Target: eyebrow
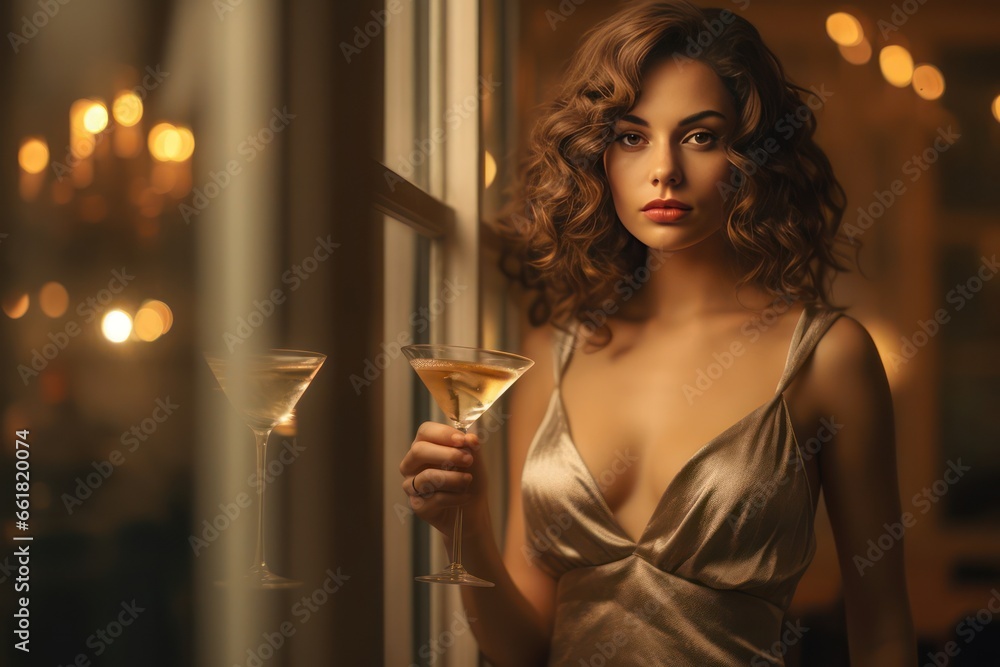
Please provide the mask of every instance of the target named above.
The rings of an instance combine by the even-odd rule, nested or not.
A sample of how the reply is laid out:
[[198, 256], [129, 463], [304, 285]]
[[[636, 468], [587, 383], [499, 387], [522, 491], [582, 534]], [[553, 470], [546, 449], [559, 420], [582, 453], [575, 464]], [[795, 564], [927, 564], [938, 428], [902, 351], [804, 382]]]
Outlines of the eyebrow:
[[[713, 117], [726, 120], [726, 117], [720, 112], [713, 110], [704, 110], [691, 115], [681, 120], [677, 126], [683, 126], [691, 124], [706, 118]], [[646, 120], [631, 114], [629, 114], [622, 117], [621, 120], [645, 127], [649, 128], [649, 124]]]

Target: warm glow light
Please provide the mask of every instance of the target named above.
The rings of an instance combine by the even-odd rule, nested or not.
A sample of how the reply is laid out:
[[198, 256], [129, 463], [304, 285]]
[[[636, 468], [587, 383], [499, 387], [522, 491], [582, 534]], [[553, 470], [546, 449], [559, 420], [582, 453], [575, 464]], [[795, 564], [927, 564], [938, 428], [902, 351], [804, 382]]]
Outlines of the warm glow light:
[[173, 159], [175, 155], [179, 154], [182, 142], [182, 138], [176, 127], [169, 123], [159, 123], [150, 130], [148, 137], [148, 145], [150, 152], [154, 158], [160, 161], [169, 161]]
[[66, 312], [69, 302], [68, 292], [62, 284], [53, 281], [44, 284], [40, 290], [39, 295], [39, 305], [44, 314], [52, 318], [57, 318], [62, 316]]
[[82, 122], [84, 129], [93, 134], [101, 133], [107, 127], [108, 121], [108, 112], [106, 107], [102, 102], [92, 101], [86, 110], [83, 115]]
[[103, 318], [101, 327], [103, 335], [110, 341], [116, 343], [121, 343], [128, 339], [132, 330], [132, 321], [128, 314], [121, 310], [117, 309], [108, 312]]
[[139, 339], [148, 342], [154, 341], [162, 335], [164, 331], [164, 323], [159, 313], [152, 308], [144, 307], [137, 312], [134, 321], [134, 328]]
[[132, 91], [125, 91], [118, 94], [115, 99], [113, 105], [113, 115], [116, 122], [120, 125], [126, 127], [130, 127], [136, 124], [141, 120], [143, 112], [143, 106], [141, 98]]
[[[94, 153], [96, 142], [94, 136], [83, 128], [76, 130], [71, 130], [70, 141], [71, 154], [75, 157], [81, 160], [90, 156]], [[81, 182], [77, 183], [79, 187], [84, 187], [89, 184], [89, 180], [83, 178], [82, 173], [78, 168], [73, 170], [74, 180], [78, 177], [82, 178]], [[83, 163], [78, 163], [77, 167], [83, 166]]]
[[495, 160], [489, 151], [485, 151], [484, 161], [485, 181], [485, 188], [489, 188], [492, 183], [495, 179], [497, 171], [497, 165]]
[[[78, 189], [83, 189], [89, 186], [93, 182], [94, 172], [93, 161], [82, 159], [72, 167], [71, 179], [74, 186]], [[90, 143], [90, 153], [80, 157], [85, 157], [93, 153], [94, 144]], [[94, 196], [100, 197], [99, 194]]]
[[905, 87], [909, 85], [913, 76], [913, 61], [911, 55], [903, 46], [891, 45], [882, 49], [879, 55], [879, 61], [882, 74], [889, 83], [897, 87]]
[[162, 334], [167, 333], [172, 326], [173, 320], [173, 315], [171, 310], [167, 304], [159, 300], [154, 299], [143, 302], [140, 309], [145, 309], [152, 310], [158, 314], [163, 326]]
[[[70, 132], [69, 143], [72, 156], [82, 160], [93, 154], [95, 147], [93, 132], [88, 129], [85, 123], [85, 119], [88, 113], [94, 105], [94, 100], [81, 99], [76, 101], [71, 105], [70, 114]], [[78, 177], [78, 171], [74, 169], [74, 179]]]
[[12, 319], [18, 319], [24, 315], [27, 311], [29, 306], [29, 297], [27, 293], [13, 294], [9, 295], [3, 300], [2, 307], [6, 315]]
[[826, 29], [827, 33], [832, 40], [839, 45], [849, 47], [859, 45], [864, 38], [863, 29], [858, 19], [849, 13], [839, 12], [831, 15], [827, 18], [826, 25]]
[[141, 152], [144, 144], [142, 133], [139, 127], [134, 126], [132, 127], [119, 126], [113, 134], [113, 147], [116, 155], [123, 158], [130, 158], [138, 156]]
[[188, 128], [184, 126], [176, 126], [176, 132], [180, 141], [178, 148], [172, 159], [178, 162], [183, 162], [191, 157], [195, 148], [195, 140], [192, 131]]
[[290, 412], [283, 415], [275, 427], [274, 432], [280, 436], [292, 437], [297, 435], [297, 420], [295, 412], [293, 408]]
[[914, 70], [912, 84], [914, 89], [919, 96], [927, 100], [934, 100], [941, 97], [945, 89], [945, 84], [943, 76], [939, 69], [930, 64], [923, 64], [918, 66]]
[[872, 53], [872, 47], [867, 38], [862, 38], [861, 42], [857, 45], [851, 46], [838, 45], [838, 49], [845, 60], [852, 64], [858, 65], [862, 65], [866, 63], [871, 59]]
[[163, 195], [168, 193], [175, 187], [177, 179], [177, 174], [176, 165], [164, 161], [153, 166], [150, 178], [150, 188], [157, 194]]
[[22, 143], [18, 155], [19, 166], [26, 172], [30, 174], [37, 174], [42, 172], [48, 164], [49, 156], [49, 151], [45, 141], [37, 138], [27, 138]]
[[70, 114], [70, 120], [71, 128], [80, 131], [86, 131], [84, 125], [84, 118], [86, 113], [93, 104], [93, 100], [81, 99], [76, 101], [71, 105]]
[[994, 98], [992, 106], [992, 111], [995, 118], [1000, 123], [1000, 94]]

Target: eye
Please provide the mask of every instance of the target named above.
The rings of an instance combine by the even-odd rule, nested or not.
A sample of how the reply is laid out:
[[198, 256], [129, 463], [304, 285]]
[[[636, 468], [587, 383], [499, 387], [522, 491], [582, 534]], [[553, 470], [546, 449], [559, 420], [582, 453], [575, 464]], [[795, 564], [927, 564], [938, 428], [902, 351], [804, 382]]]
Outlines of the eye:
[[690, 135], [685, 139], [685, 143], [690, 143], [699, 146], [711, 146], [718, 140], [714, 133], [706, 131], [699, 131]]
[[633, 133], [623, 133], [616, 138], [616, 141], [627, 147], [637, 147], [642, 140], [640, 135]]

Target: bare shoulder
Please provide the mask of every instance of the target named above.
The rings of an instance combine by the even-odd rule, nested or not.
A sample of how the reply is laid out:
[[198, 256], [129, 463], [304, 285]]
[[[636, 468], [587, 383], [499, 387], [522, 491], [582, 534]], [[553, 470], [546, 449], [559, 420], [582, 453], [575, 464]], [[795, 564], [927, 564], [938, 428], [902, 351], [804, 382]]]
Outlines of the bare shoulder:
[[[889, 656], [889, 637], [899, 645], [912, 644], [913, 629], [909, 613], [902, 545], [879, 552], [877, 565], [870, 559], [873, 540], [881, 543], [887, 526], [898, 525], [902, 512], [898, 482], [894, 422], [891, 396], [883, 365], [871, 336], [862, 324], [850, 316], [840, 316], [817, 343], [809, 371], [811, 389], [818, 397], [817, 408], [825, 415], [831, 436], [819, 451], [818, 468], [843, 579], [843, 591], [850, 635], [852, 664], [904, 664], [901, 652], [898, 659], [877, 660], [876, 655]], [[894, 542], [904, 539], [901, 532], [892, 536]], [[871, 656], [871, 661], [857, 660], [861, 655]]]
[[519, 352], [536, 363], [511, 387], [510, 415], [508, 435], [508, 477], [506, 523], [503, 551], [503, 559], [511, 578], [520, 592], [531, 604], [543, 620], [544, 627], [551, 632], [555, 606], [555, 581], [524, 554], [528, 546], [521, 490], [521, 479], [528, 451], [548, 408], [555, 384], [554, 346], [557, 339], [557, 331], [550, 325], [535, 328], [525, 320], [521, 321], [521, 343]]
[[524, 322], [521, 327], [521, 335], [519, 353], [535, 363], [513, 387], [520, 390], [519, 394], [528, 394], [535, 398], [539, 392], [550, 392], [554, 385], [555, 366], [554, 351], [558, 335], [558, 331], [550, 324], [537, 327]]
[[521, 353], [533, 359], [537, 365], [547, 361], [536, 357], [552, 356], [552, 352], [558, 333], [554, 326], [550, 324], [536, 326], [523, 322], [521, 326]]
[[512, 386], [510, 403], [511, 415], [510, 425], [511, 433], [509, 453], [512, 458], [510, 464], [515, 472], [523, 462], [523, 458], [531, 441], [532, 436], [542, 420], [555, 386], [555, 354], [554, 349], [559, 333], [550, 323], [536, 328], [525, 320], [521, 324], [519, 353], [533, 361], [533, 366]]
[[815, 352], [818, 358], [830, 358], [841, 361], [851, 359], [860, 362], [870, 358], [873, 353], [877, 356], [877, 351], [872, 338], [865, 326], [853, 317], [842, 312], [840, 316], [833, 322], [817, 344]]
[[855, 318], [842, 313], [831, 325], [818, 342], [801, 376], [799, 389], [811, 407], [814, 415], [838, 415], [857, 420], [886, 418], [891, 416], [891, 397], [883, 364], [877, 348], [868, 330]]

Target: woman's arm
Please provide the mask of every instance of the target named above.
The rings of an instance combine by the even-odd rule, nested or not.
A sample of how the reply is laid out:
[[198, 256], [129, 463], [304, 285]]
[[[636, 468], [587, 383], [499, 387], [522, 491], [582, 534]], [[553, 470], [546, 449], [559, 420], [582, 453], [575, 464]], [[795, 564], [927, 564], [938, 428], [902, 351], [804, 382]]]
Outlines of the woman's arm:
[[466, 510], [467, 522], [470, 510], [476, 515], [472, 534], [466, 533], [462, 559], [469, 570], [496, 584], [494, 588], [463, 587], [462, 594], [468, 616], [477, 619], [472, 625], [482, 653], [497, 667], [527, 667], [546, 664], [553, 623], [556, 583], [527, 557], [524, 517], [521, 499], [521, 475], [528, 449], [547, 408], [554, 386], [552, 335], [548, 328], [535, 328], [525, 323], [520, 353], [535, 361], [535, 365], [511, 388], [510, 417], [508, 425], [508, 502], [503, 556], [497, 548], [485, 502]]
[[547, 329], [534, 329], [527, 326], [522, 352], [537, 363], [511, 388], [511, 418], [508, 429], [509, 496], [505, 556], [501, 553], [495, 541], [487, 498], [488, 473], [481, 456], [474, 452], [469, 462], [465, 451], [479, 449], [479, 439], [440, 423], [423, 423], [400, 466], [403, 488], [415, 513], [441, 532], [450, 557], [455, 508], [460, 505], [465, 509], [461, 559], [470, 572], [495, 584], [492, 588], [461, 587], [468, 620], [482, 651], [496, 667], [544, 665], [547, 661], [554, 608], [555, 582], [525, 557], [525, 529], [520, 490], [520, 477], [527, 451], [545, 412], [554, 387], [551, 336]]
[[[900, 505], [896, 463], [892, 400], [882, 363], [869, 333], [854, 318], [840, 317], [816, 346], [809, 368], [807, 384], [817, 418], [824, 417], [840, 425], [830, 442], [823, 446], [819, 456], [821, 483], [834, 533], [845, 598], [850, 656], [852, 667], [909, 667], [917, 662], [915, 639], [906, 586], [903, 551], [903, 512]], [[877, 561], [868, 561], [869, 539], [877, 543], [882, 534], [889, 533], [893, 543]]]

